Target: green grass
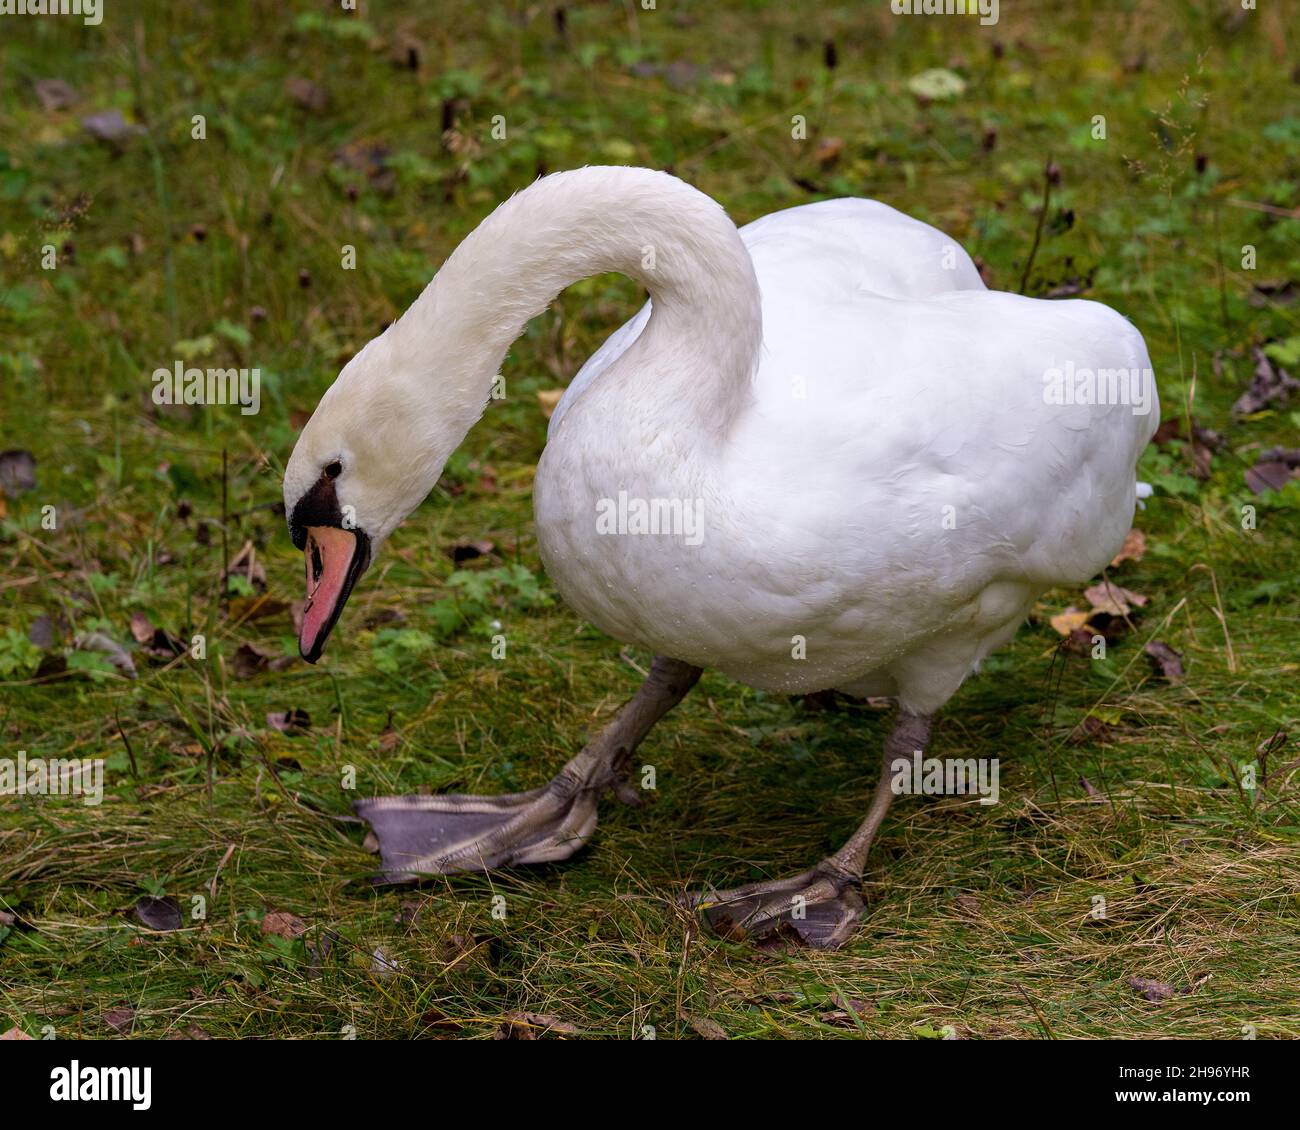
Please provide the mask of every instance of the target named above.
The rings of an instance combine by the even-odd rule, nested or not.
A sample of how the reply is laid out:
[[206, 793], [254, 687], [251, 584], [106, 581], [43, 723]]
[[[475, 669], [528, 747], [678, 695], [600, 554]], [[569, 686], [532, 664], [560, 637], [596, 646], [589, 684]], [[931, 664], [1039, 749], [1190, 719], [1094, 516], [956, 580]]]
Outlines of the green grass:
[[[127, 1034], [310, 1037], [492, 1036], [516, 1009], [555, 1016], [594, 1036], [744, 1036], [1179, 1037], [1300, 1037], [1300, 895], [1297, 487], [1256, 499], [1243, 476], [1263, 448], [1297, 445], [1300, 402], [1233, 420], [1257, 342], [1296, 349], [1297, 307], [1253, 284], [1300, 279], [1300, 90], [1289, 71], [1296, 33], [1277, 4], [1239, 19], [1230, 4], [1005, 4], [995, 29], [956, 19], [893, 18], [882, 5], [572, 5], [563, 37], [545, 6], [444, 3], [423, 11], [368, 5], [363, 24], [322, 3], [160, 6], [144, 19], [108, 3], [103, 25], [5, 19], [0, 185], [0, 448], [29, 448], [38, 460], [36, 489], [5, 501], [0, 554], [0, 755], [106, 757], [108, 794], [100, 807], [44, 798], [0, 798], [0, 968], [0, 1028], [111, 1038], [110, 1014]], [[353, 796], [414, 789], [504, 791], [542, 784], [635, 687], [650, 658], [603, 637], [515, 572], [454, 584], [448, 544], [489, 537], [498, 549], [462, 573], [521, 566], [550, 594], [537, 557], [529, 485], [546, 433], [535, 392], [560, 386], [641, 298], [627, 281], [602, 277], [574, 287], [528, 329], [504, 366], [508, 389], [359, 589], [323, 662], [237, 673], [240, 644], [293, 655], [289, 613], [248, 621], [222, 601], [224, 451], [227, 555], [251, 539], [277, 602], [299, 599], [301, 565], [272, 506], [297, 427], [344, 360], [414, 298], [438, 262], [500, 200], [542, 172], [602, 161], [669, 167], [723, 202], [738, 222], [827, 195], [873, 195], [948, 230], [985, 264], [997, 288], [1017, 289], [1033, 237], [1047, 158], [1061, 167], [1027, 290], [1041, 295], [1080, 278], [1145, 332], [1168, 418], [1192, 416], [1225, 436], [1207, 481], [1194, 479], [1184, 444], [1147, 452], [1140, 471], [1158, 490], [1139, 520], [1151, 548], [1112, 575], [1152, 600], [1104, 662], [1061, 653], [1047, 618], [1080, 597], [1064, 590], [952, 702], [935, 733], [935, 755], [1002, 757], [1001, 804], [899, 799], [867, 864], [865, 922], [839, 954], [755, 949], [700, 933], [672, 896], [703, 881], [729, 884], [806, 867], [852, 831], [873, 783], [888, 713], [856, 704], [825, 712], [710, 675], [641, 747], [658, 787], [638, 810], [607, 801], [594, 844], [566, 865], [376, 892], [361, 828], [346, 820]], [[155, 411], [149, 374], [182, 354], [262, 369], [263, 410]], [[99, 630], [128, 645], [133, 612], [177, 636], [207, 635], [207, 661], [147, 662], [131, 682], [82, 655], [55, 672], [77, 633]], [[111, 107], [148, 129], [116, 152], [81, 132], [79, 116]], [[968, 83], [959, 99], [920, 106], [906, 80], [931, 67], [953, 67]], [[180, 902], [185, 930], [152, 935], [131, 917], [139, 897], [163, 892]], [[1164, 683], [1141, 651], [1154, 638], [1185, 654], [1186, 681]], [[83, 95], [68, 111], [42, 111], [30, 83], [58, 76]], [[391, 177], [338, 164], [340, 147], [381, 144]], [[43, 614], [61, 636], [43, 674], [23, 638]], [[285, 93], [289, 77], [317, 80], [332, 99], [323, 112], [299, 109]], [[268, 910], [300, 915], [309, 931], [295, 943], [261, 934]], [[1139, 976], [1195, 989], [1152, 1004], [1128, 984]], [[311, 714], [307, 734], [278, 733], [265, 715], [296, 707]], [[491, 661], [486, 619], [503, 621], [509, 657]], [[1109, 727], [1098, 739], [1074, 736], [1089, 713]], [[418, 70], [397, 65], [410, 40], [421, 45]], [[341, 246], [357, 248], [357, 270], [340, 270]], [[836, 996], [864, 1002], [860, 1018], [836, 1008]], [[192, 115], [206, 115], [207, 140], [191, 140]], [[43, 245], [58, 248], [58, 269], [40, 269]], [[793, 115], [807, 117], [809, 138], [791, 139]], [[399, 970], [373, 972], [378, 948]], [[1263, 766], [1256, 750], [1283, 730]]]

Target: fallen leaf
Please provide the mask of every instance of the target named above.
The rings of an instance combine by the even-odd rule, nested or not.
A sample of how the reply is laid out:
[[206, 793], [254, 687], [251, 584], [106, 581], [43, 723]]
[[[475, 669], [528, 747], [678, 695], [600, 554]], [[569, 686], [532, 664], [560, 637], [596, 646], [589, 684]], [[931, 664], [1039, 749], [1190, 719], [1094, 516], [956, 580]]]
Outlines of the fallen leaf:
[[907, 85], [909, 90], [923, 103], [934, 101], [943, 101], [955, 98], [964, 93], [966, 88], [966, 81], [952, 71], [944, 68], [932, 68], [918, 74], [909, 79]]
[[550, 419], [566, 389], [552, 389], [550, 390], [539, 390], [536, 395], [543, 414], [546, 419]]
[[276, 655], [250, 643], [242, 643], [235, 652], [231, 661], [234, 672], [238, 678], [250, 678], [264, 669], [281, 670], [294, 662], [293, 657]]
[[106, 1025], [121, 1034], [126, 1033], [131, 1027], [134, 1021], [135, 1011], [131, 1006], [120, 1006], [103, 1014], [102, 1019]]
[[293, 734], [306, 732], [311, 726], [310, 715], [305, 711], [298, 708], [293, 708], [283, 712], [268, 712], [266, 716], [267, 724], [277, 731]]
[[290, 99], [303, 109], [316, 113], [325, 110], [330, 102], [328, 92], [322, 87], [308, 79], [300, 77], [289, 77], [285, 83], [285, 89]]
[[28, 635], [30, 642], [43, 651], [53, 650], [57, 645], [58, 640], [56, 630], [52, 619], [46, 615], [42, 615], [35, 618], [29, 626]]
[[[387, 160], [391, 153], [390, 147], [379, 141], [368, 138], [360, 138], [341, 146], [334, 154], [334, 164], [365, 175], [367, 186], [382, 195], [390, 195], [396, 187], [397, 179], [395, 171], [388, 166]], [[351, 186], [349, 197], [355, 197], [356, 186]]]
[[1278, 401], [1287, 399], [1291, 393], [1300, 388], [1300, 383], [1284, 369], [1275, 365], [1260, 346], [1254, 346], [1252, 350], [1255, 361], [1255, 366], [1250, 385], [1232, 406], [1232, 414], [1239, 417], [1252, 415], [1269, 407]]
[[1145, 646], [1144, 651], [1152, 660], [1157, 673], [1171, 682], [1179, 682], [1183, 679], [1185, 674], [1181, 654], [1162, 641], [1152, 641]]
[[1140, 561], [1146, 553], [1146, 540], [1145, 535], [1140, 529], [1132, 528], [1126, 536], [1120, 550], [1110, 562], [1110, 567], [1114, 568], [1126, 560]]
[[261, 934], [266, 935], [271, 935], [293, 940], [307, 931], [307, 924], [299, 917], [289, 912], [271, 911], [265, 914], [261, 923]]
[[1251, 305], [1257, 308], [1263, 308], [1270, 304], [1287, 305], [1294, 303], [1300, 296], [1300, 290], [1291, 279], [1285, 280], [1266, 280], [1254, 284], [1249, 300]]
[[211, 1036], [196, 1023], [190, 1023], [184, 1029], [170, 1033], [166, 1038], [170, 1040], [212, 1040]]
[[142, 131], [140, 127], [129, 124], [119, 110], [113, 109], [93, 114], [81, 119], [81, 125], [92, 137], [119, 147], [127, 138]]
[[1050, 624], [1060, 635], [1069, 636], [1075, 631], [1083, 628], [1087, 623], [1089, 613], [1080, 611], [1072, 606], [1057, 615], [1050, 618]]
[[493, 541], [486, 539], [472, 541], [459, 541], [445, 547], [444, 551], [455, 564], [492, 554], [496, 547]]
[[6, 1041], [33, 1040], [34, 1038], [16, 1026], [10, 1028], [2, 1033], [0, 1033], [0, 1041]]
[[1095, 645], [1094, 640], [1096, 635], [1101, 634], [1095, 626], [1085, 625], [1084, 627], [1072, 629], [1063, 643], [1065, 650], [1078, 655], [1090, 655]]
[[1175, 995], [1175, 989], [1170, 984], [1150, 979], [1133, 977], [1128, 982], [1130, 988], [1149, 1001], [1156, 1002], [1168, 999]]
[[139, 921], [150, 929], [161, 932], [175, 931], [182, 928], [183, 920], [179, 905], [173, 898], [144, 896], [137, 901], [134, 910]]
[[400, 33], [394, 41], [390, 48], [390, 57], [396, 65], [414, 71], [419, 69], [422, 51], [421, 42], [408, 33]]
[[819, 143], [814, 152], [814, 159], [820, 164], [827, 166], [835, 162], [841, 154], [845, 144], [842, 138], [834, 137], [829, 137], [824, 139]]
[[[1070, 740], [1076, 744], [1081, 744], [1091, 741], [1095, 741], [1102, 744], [1108, 743], [1112, 740], [1113, 734], [1111, 727], [1102, 720], [1094, 715], [1088, 715], [1071, 731]], [[1094, 790], [1085, 777], [1080, 780], [1091, 797]]]
[[382, 947], [378, 947], [373, 951], [370, 972], [381, 979], [387, 979], [400, 970], [398, 963], [388, 955]]
[[847, 998], [841, 994], [835, 994], [832, 998], [833, 1003], [846, 1012], [851, 1012], [864, 1019], [875, 1015], [877, 1010], [872, 1001]]
[[1113, 616], [1126, 616], [1135, 608], [1141, 608], [1150, 602], [1148, 597], [1109, 582], [1103, 581], [1086, 589], [1083, 595], [1095, 612], [1103, 612]]
[[686, 1020], [691, 1029], [707, 1040], [725, 1040], [729, 1039], [725, 1030], [715, 1021], [708, 1018], [686, 1016]]
[[79, 635], [74, 642], [75, 649], [96, 652], [105, 654], [111, 664], [129, 678], [136, 678], [136, 669], [130, 655], [115, 640], [103, 633], [93, 632]]
[[36, 461], [31, 452], [21, 449], [11, 449], [0, 453], [0, 493], [11, 498], [15, 498], [33, 489], [36, 483], [35, 473]]
[[541, 1035], [554, 1034], [561, 1036], [573, 1036], [580, 1035], [581, 1031], [578, 1027], [555, 1016], [524, 1011], [516, 1011], [506, 1014], [495, 1038], [499, 1040], [513, 1039], [522, 1040], [537, 1040]]
[[153, 625], [146, 614], [139, 612], [132, 614], [130, 626], [132, 635], [145, 654], [153, 658], [170, 660], [186, 651], [185, 645], [179, 640]]
[[55, 112], [67, 109], [79, 99], [77, 91], [63, 79], [37, 79], [33, 84], [34, 91], [44, 111]]
[[1262, 453], [1255, 464], [1245, 472], [1245, 480], [1252, 493], [1258, 495], [1271, 491], [1281, 490], [1289, 482], [1300, 477], [1300, 449], [1289, 449], [1274, 447]]

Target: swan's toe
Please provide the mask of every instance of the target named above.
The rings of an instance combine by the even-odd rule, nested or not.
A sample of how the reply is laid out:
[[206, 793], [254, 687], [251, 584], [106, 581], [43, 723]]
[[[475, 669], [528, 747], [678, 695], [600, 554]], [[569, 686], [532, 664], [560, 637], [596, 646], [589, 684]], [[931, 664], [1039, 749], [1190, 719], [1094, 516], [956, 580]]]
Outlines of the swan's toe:
[[832, 950], [840, 947], [851, 935], [865, 908], [855, 879], [820, 868], [789, 878], [755, 883], [723, 891], [707, 891], [688, 897], [714, 932], [727, 939], [763, 938], [779, 931], [789, 934], [811, 948]]

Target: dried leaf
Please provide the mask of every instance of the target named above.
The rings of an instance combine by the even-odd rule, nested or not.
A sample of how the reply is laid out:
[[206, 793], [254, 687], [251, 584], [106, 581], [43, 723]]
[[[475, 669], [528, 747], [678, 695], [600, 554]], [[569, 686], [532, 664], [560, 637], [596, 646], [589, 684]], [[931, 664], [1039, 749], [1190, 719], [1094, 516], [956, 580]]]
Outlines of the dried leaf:
[[307, 926], [304, 920], [289, 912], [271, 911], [264, 915], [260, 928], [263, 935], [272, 935], [292, 940], [305, 933]]
[[232, 667], [237, 677], [242, 678], [249, 678], [267, 667], [272, 657], [270, 653], [250, 643], [242, 643], [232, 657]]
[[81, 125], [92, 137], [119, 147], [127, 138], [142, 131], [140, 127], [127, 123], [120, 111], [113, 109], [93, 114], [81, 119]]
[[168, 661], [187, 651], [184, 644], [161, 629], [155, 627], [144, 613], [138, 611], [132, 615], [130, 626], [132, 635], [147, 656]]
[[842, 153], [845, 144], [842, 138], [835, 137], [827, 137], [820, 142], [814, 152], [814, 159], [823, 166], [828, 166], [834, 163]]
[[306, 732], [311, 726], [310, 715], [305, 711], [298, 708], [292, 708], [287, 711], [281, 712], [267, 712], [266, 717], [267, 724], [277, 731], [293, 734]]
[[285, 83], [285, 90], [292, 101], [302, 108], [314, 113], [319, 113], [326, 109], [329, 103], [329, 93], [322, 87], [308, 79], [300, 77], [289, 77]]
[[496, 1036], [500, 1040], [510, 1039], [527, 1040], [534, 1040], [543, 1035], [576, 1036], [581, 1034], [581, 1030], [576, 1026], [555, 1016], [524, 1011], [516, 1011], [507, 1014], [503, 1019], [501, 1027]]
[[57, 646], [58, 640], [56, 630], [52, 619], [46, 615], [42, 615], [35, 618], [29, 626], [28, 635], [30, 642], [43, 651], [53, 650]]
[[8, 1041], [33, 1040], [34, 1038], [16, 1026], [10, 1028], [2, 1033], [0, 1033], [0, 1041]]
[[11, 449], [0, 453], [0, 492], [8, 497], [15, 498], [33, 489], [36, 483], [35, 473], [36, 461], [31, 452], [21, 449]]
[[1181, 654], [1162, 641], [1152, 641], [1145, 646], [1144, 651], [1151, 658], [1157, 673], [1171, 682], [1179, 682], [1183, 679], [1185, 674]]
[[550, 419], [566, 389], [552, 389], [550, 390], [539, 390], [536, 395], [543, 414], [546, 419]]
[[63, 79], [37, 79], [32, 86], [44, 112], [55, 112], [67, 109], [79, 99], [77, 91]]
[[725, 1040], [729, 1039], [725, 1030], [715, 1021], [708, 1018], [687, 1016], [686, 1020], [691, 1029], [707, 1040]]
[[1064, 636], [1069, 636], [1075, 631], [1083, 628], [1087, 623], [1089, 613], [1080, 611], [1072, 606], [1057, 615], [1050, 618], [1050, 624], [1058, 633]]
[[492, 554], [496, 548], [495, 543], [487, 539], [472, 541], [458, 541], [444, 548], [444, 552], [457, 564], [465, 561]]
[[1168, 999], [1175, 995], [1175, 989], [1170, 984], [1150, 979], [1133, 977], [1129, 979], [1128, 984], [1136, 992], [1148, 1001], [1157, 1002]]
[[960, 96], [966, 90], [966, 81], [953, 71], [943, 68], [932, 68], [913, 76], [907, 83], [908, 89], [923, 103], [949, 100]]
[[293, 656], [278, 655], [254, 644], [242, 643], [233, 655], [231, 665], [238, 678], [249, 678], [263, 670], [278, 671], [290, 666], [296, 662]]
[[[1103, 744], [1109, 743], [1113, 738], [1113, 730], [1103, 720], [1093, 715], [1088, 715], [1071, 731], [1070, 740], [1076, 744], [1082, 744], [1093, 741]], [[1091, 784], [1083, 777], [1081, 782], [1090, 795], [1094, 795]]]
[[136, 669], [130, 655], [112, 638], [100, 632], [93, 632], [79, 635], [74, 642], [74, 647], [78, 650], [94, 651], [105, 654], [111, 664], [129, 678], [136, 678]]
[[1086, 589], [1083, 595], [1095, 612], [1103, 612], [1113, 616], [1126, 616], [1135, 608], [1141, 608], [1150, 602], [1148, 597], [1109, 582], [1103, 581]]
[[382, 947], [378, 947], [373, 951], [370, 972], [381, 979], [388, 979], [394, 974], [400, 971], [400, 967], [396, 961], [390, 957]]
[[1271, 406], [1274, 402], [1288, 398], [1290, 394], [1300, 388], [1300, 383], [1285, 370], [1275, 365], [1260, 346], [1255, 346], [1252, 350], [1255, 361], [1255, 367], [1250, 385], [1234, 404], [1231, 411], [1235, 417], [1248, 416]]
[[1140, 561], [1145, 554], [1147, 548], [1145, 535], [1141, 530], [1134, 528], [1129, 531], [1124, 540], [1122, 547], [1110, 563], [1110, 567], [1114, 568], [1126, 560]]
[[181, 910], [177, 901], [169, 897], [143, 896], [137, 902], [134, 909], [137, 920], [150, 929], [162, 932], [174, 931], [182, 928], [183, 922]]
[[135, 1012], [133, 1007], [124, 1005], [111, 1009], [103, 1014], [102, 1018], [105, 1024], [120, 1034], [124, 1034], [130, 1030], [134, 1020]]
[[1300, 477], [1300, 449], [1289, 449], [1274, 447], [1260, 454], [1255, 465], [1246, 471], [1245, 480], [1250, 490], [1256, 495], [1283, 489], [1288, 482]]

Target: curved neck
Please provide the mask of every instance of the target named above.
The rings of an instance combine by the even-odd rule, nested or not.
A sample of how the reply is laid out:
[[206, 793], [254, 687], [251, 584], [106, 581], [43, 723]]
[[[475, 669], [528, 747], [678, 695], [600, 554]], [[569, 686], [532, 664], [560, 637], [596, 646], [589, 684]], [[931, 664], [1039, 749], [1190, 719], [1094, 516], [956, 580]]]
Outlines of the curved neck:
[[715, 201], [671, 175], [638, 168], [590, 167], [545, 177], [501, 205], [458, 247], [423, 293], [386, 335], [394, 355], [409, 359], [442, 387], [433, 410], [454, 413], [466, 432], [481, 413], [506, 352], [530, 319], [545, 310], [561, 290], [580, 279], [610, 271], [629, 275], [649, 290], [654, 313], [637, 342], [619, 362], [625, 380], [651, 382], [642, 399], [660, 405], [677, 422], [685, 412], [707, 431], [720, 435], [748, 399], [761, 341], [760, 296], [750, 257], [733, 223]]

